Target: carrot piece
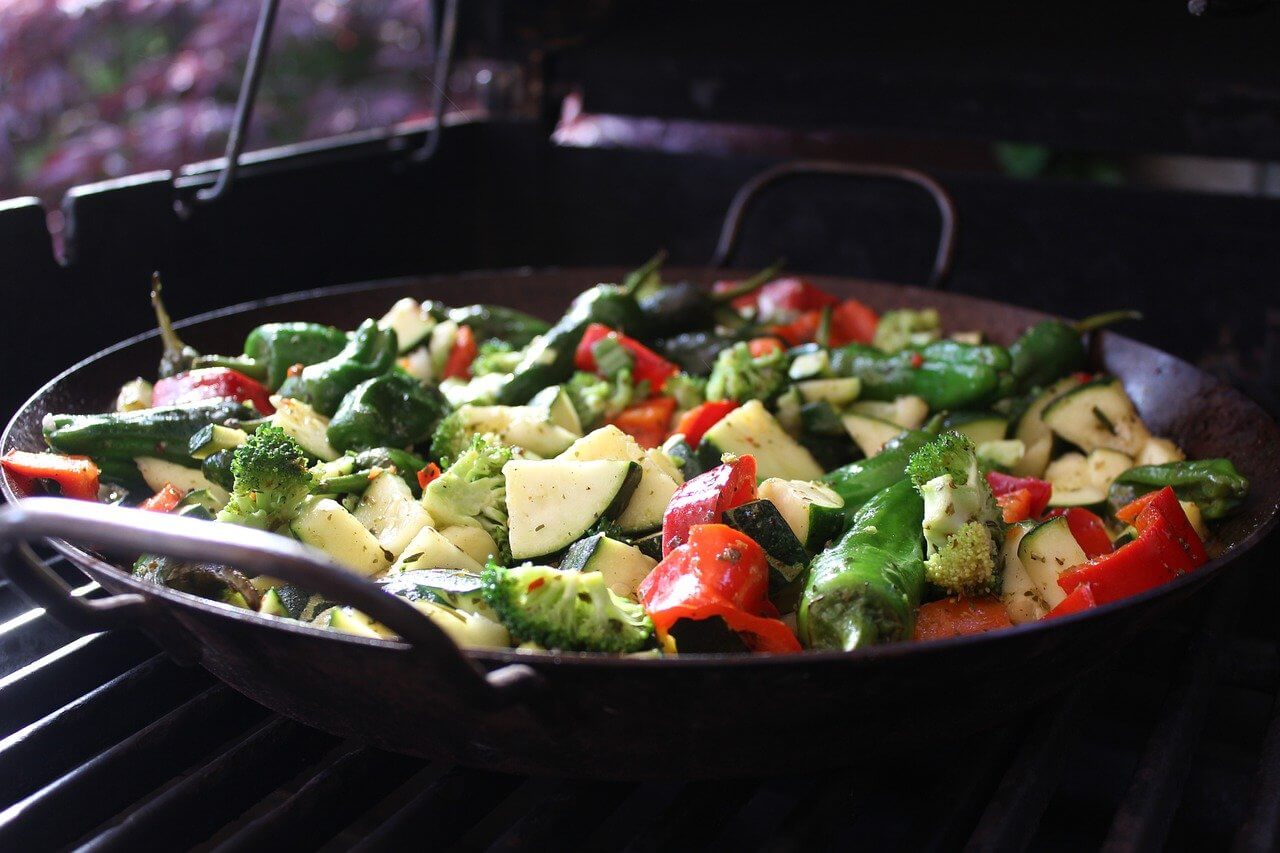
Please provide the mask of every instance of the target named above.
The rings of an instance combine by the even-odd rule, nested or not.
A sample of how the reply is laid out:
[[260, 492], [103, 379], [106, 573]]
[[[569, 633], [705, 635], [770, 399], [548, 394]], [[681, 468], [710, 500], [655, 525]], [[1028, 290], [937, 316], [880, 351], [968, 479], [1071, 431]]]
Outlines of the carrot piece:
[[972, 598], [944, 599], [922, 605], [918, 610], [913, 640], [935, 640], [981, 633], [1008, 627], [1012, 624], [1002, 603], [994, 597], [985, 596]]
[[171, 512], [181, 501], [186, 494], [171, 483], [166, 483], [163, 487], [153, 495], [138, 505], [139, 509], [157, 512]]

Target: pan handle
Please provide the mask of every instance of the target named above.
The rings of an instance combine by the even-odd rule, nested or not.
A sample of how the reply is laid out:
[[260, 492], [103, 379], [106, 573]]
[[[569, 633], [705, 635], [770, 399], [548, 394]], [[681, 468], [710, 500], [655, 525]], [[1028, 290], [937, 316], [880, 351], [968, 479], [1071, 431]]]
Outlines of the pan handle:
[[[57, 537], [92, 543], [97, 547], [137, 550], [142, 542], [148, 551], [178, 558], [226, 564], [284, 580], [356, 608], [388, 627], [444, 671], [446, 678], [485, 706], [498, 707], [520, 699], [542, 684], [542, 676], [525, 664], [511, 664], [488, 673], [470, 661], [438, 626], [406, 600], [387, 593], [369, 581], [339, 566], [319, 551], [282, 536], [249, 528], [236, 528], [231, 539], [227, 527], [202, 520], [62, 498], [29, 498], [0, 508], [0, 554], [8, 555], [16, 548], [23, 556], [32, 555], [26, 541], [39, 537]], [[93, 601], [71, 599], [67, 586], [38, 561], [5, 560], [16, 583], [60, 619], [65, 614], [71, 627], [94, 631], [123, 624], [142, 615], [145, 599], [132, 593]]]
[[721, 229], [711, 266], [718, 268], [726, 266], [736, 248], [746, 211], [766, 187], [780, 180], [803, 175], [827, 175], [901, 181], [920, 187], [928, 193], [937, 207], [940, 216], [939, 235], [933, 266], [926, 286], [940, 288], [951, 270], [954, 251], [957, 215], [954, 203], [947, 191], [935, 180], [925, 173], [909, 168], [876, 164], [859, 164], [834, 161], [798, 160], [776, 165], [754, 176], [738, 190], [732, 200]]

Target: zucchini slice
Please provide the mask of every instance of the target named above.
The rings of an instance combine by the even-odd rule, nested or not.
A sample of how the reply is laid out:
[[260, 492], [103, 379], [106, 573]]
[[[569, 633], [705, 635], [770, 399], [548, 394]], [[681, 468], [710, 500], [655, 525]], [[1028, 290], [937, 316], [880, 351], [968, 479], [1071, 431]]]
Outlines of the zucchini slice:
[[1008, 470], [1018, 463], [1023, 457], [1026, 451], [1025, 445], [1017, 439], [1003, 439], [983, 442], [976, 447], [976, 456], [985, 462], [1002, 470]]
[[502, 443], [524, 449], [541, 457], [552, 457], [562, 452], [573, 444], [578, 435], [549, 421], [546, 411], [529, 406], [476, 406], [466, 405], [458, 409], [458, 415], [466, 432], [472, 435], [487, 433], [495, 434]]
[[1012, 437], [1023, 442], [1026, 450], [1022, 459], [1012, 469], [1011, 474], [1021, 477], [1042, 477], [1050, 460], [1053, 446], [1053, 433], [1044, 422], [1042, 416], [1044, 409], [1061, 395], [1083, 383], [1077, 377], [1067, 376], [1053, 383], [1037, 396], [1018, 420]]
[[984, 412], [957, 412], [947, 416], [943, 425], [944, 430], [957, 432], [968, 437], [976, 445], [1004, 440], [1008, 430], [1008, 420], [996, 413]]
[[860, 401], [851, 405], [849, 411], [897, 424], [901, 429], [918, 429], [928, 416], [928, 404], [923, 398], [913, 395], [898, 396], [892, 401]]
[[407, 545], [391, 568], [391, 573], [395, 575], [419, 570], [442, 569], [459, 570], [479, 574], [484, 570], [484, 566], [478, 562], [433, 527], [428, 526], [421, 529]]
[[486, 530], [479, 526], [465, 525], [451, 525], [440, 530], [443, 537], [456, 546], [480, 565], [484, 565], [499, 553], [499, 549], [496, 543]]
[[856, 377], [845, 377], [847, 378], [814, 379], [798, 382], [794, 385], [805, 403], [826, 402], [837, 408], [842, 408], [856, 400], [861, 393], [861, 380]]
[[663, 557], [662, 542], [663, 538], [661, 530], [641, 537], [637, 539], [632, 540], [630, 544], [644, 554], [650, 557], [656, 562], [660, 561]]
[[698, 450], [700, 461], [709, 468], [718, 464], [724, 453], [755, 456], [758, 479], [774, 477], [789, 479], [815, 480], [821, 477], [824, 471], [809, 451], [789, 436], [759, 400], [752, 400], [733, 410], [707, 431], [700, 442]]
[[190, 468], [162, 459], [151, 457], [139, 457], [133, 460], [141, 476], [152, 491], [159, 491], [168, 483], [185, 492], [205, 491], [221, 506], [225, 505], [229, 498], [228, 491], [207, 479], [199, 468]]
[[826, 543], [839, 535], [844, 524], [844, 499], [827, 485], [816, 482], [770, 478], [759, 485], [758, 494], [760, 498], [772, 502], [797, 538], [810, 551], [815, 552], [824, 548]]
[[1154, 465], [1186, 460], [1185, 454], [1179, 446], [1170, 439], [1158, 437], [1152, 437], [1143, 447], [1133, 464], [1139, 466]]
[[904, 432], [903, 427], [896, 423], [852, 411], [842, 417], [844, 427], [865, 456], [869, 458], [877, 455], [887, 442]]
[[1113, 377], [1104, 377], [1087, 383], [1064, 394], [1049, 404], [1043, 411], [1043, 420], [1054, 433], [1088, 452], [1101, 448], [1108, 448], [1120, 451], [1133, 458], [1152, 437], [1119, 380]]
[[270, 398], [277, 411], [270, 418], [271, 422], [296, 441], [308, 454], [321, 461], [334, 461], [341, 455], [332, 447], [326, 435], [330, 420], [316, 412], [310, 405], [302, 401], [276, 395]]
[[674, 464], [661, 452], [644, 450], [633, 438], [611, 424], [593, 431], [575, 442], [557, 458], [569, 461], [597, 461], [604, 460], [637, 462], [641, 468], [641, 478], [633, 494], [616, 520], [617, 527], [621, 532], [632, 535], [659, 529], [668, 503], [683, 480]]
[[725, 523], [742, 532], [759, 544], [766, 554], [770, 568], [770, 587], [776, 590], [791, 583], [803, 572], [808, 562], [808, 556], [804, 547], [774, 504], [767, 500], [755, 500], [728, 510], [724, 513]]
[[1086, 460], [1091, 483], [1105, 492], [1120, 474], [1134, 466], [1134, 459], [1127, 454], [1108, 448], [1098, 448], [1090, 453]]
[[603, 533], [598, 533], [575, 543], [569, 548], [559, 566], [562, 571], [601, 572], [607, 587], [617, 595], [636, 602], [639, 598], [638, 587], [659, 561], [644, 553], [635, 546], [610, 538]]
[[1088, 561], [1085, 554], [1071, 533], [1066, 517], [1058, 516], [1038, 524], [1023, 536], [1017, 548], [1017, 557], [1039, 593], [1041, 599], [1049, 610], [1055, 607], [1067, 596], [1057, 582], [1057, 577], [1062, 572]]
[[608, 460], [592, 461], [555, 460], [514, 460], [504, 465], [503, 472], [506, 479], [512, 557], [518, 561], [559, 553], [589, 532], [600, 520], [616, 518], [629, 501], [641, 478], [641, 467], [637, 462]]
[[394, 557], [398, 557], [421, 529], [432, 523], [430, 515], [413, 496], [410, 487], [402, 478], [388, 473], [384, 473], [374, 479], [363, 494], [353, 513], [355, 517], [368, 531], [374, 535], [381, 546]]
[[547, 387], [533, 396], [528, 403], [529, 407], [545, 412], [547, 419], [553, 424], [577, 435], [583, 435], [583, 425], [570, 397], [561, 385]]
[[241, 429], [228, 427], [216, 424], [209, 424], [202, 428], [192, 436], [188, 446], [190, 455], [195, 459], [202, 461], [215, 453], [225, 450], [233, 450], [246, 442], [249, 435]]
[[1003, 559], [1001, 598], [1011, 621], [1015, 624], [1022, 624], [1042, 618], [1049, 609], [1042, 597], [1038, 587], [1022, 563], [1018, 555], [1019, 546], [1026, 533], [1035, 526], [1035, 522], [1024, 522], [1009, 526], [1002, 551]]
[[337, 562], [358, 574], [368, 576], [379, 574], [389, 568], [393, 557], [361, 523], [338, 502], [328, 498], [310, 498], [291, 526], [292, 532], [300, 541], [324, 551]]
[[409, 571], [390, 575], [377, 581], [384, 590], [413, 602], [426, 600], [445, 607], [488, 616], [492, 618], [492, 611], [484, 600], [482, 578], [479, 573], [455, 569], [427, 569]]
[[424, 342], [438, 323], [438, 319], [432, 313], [432, 303], [420, 303], [414, 299], [406, 297], [396, 301], [379, 321], [380, 327], [393, 329], [397, 336], [398, 352], [403, 355], [414, 349]]

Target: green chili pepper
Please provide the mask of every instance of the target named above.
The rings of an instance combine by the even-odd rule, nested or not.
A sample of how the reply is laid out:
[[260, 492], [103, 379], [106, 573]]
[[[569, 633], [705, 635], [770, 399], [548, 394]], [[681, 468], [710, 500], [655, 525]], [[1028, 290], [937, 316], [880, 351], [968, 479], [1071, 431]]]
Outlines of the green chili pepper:
[[193, 367], [224, 367], [236, 370], [263, 382], [272, 390], [280, 388], [294, 364], [306, 366], [331, 358], [340, 352], [348, 342], [348, 335], [340, 329], [319, 324], [298, 322], [264, 324], [251, 331], [245, 342], [243, 356], [203, 355], [193, 359]]
[[173, 329], [171, 319], [162, 300], [162, 284], [159, 273], [155, 272], [152, 277], [152, 286], [150, 297], [157, 322], [160, 337], [164, 348], [157, 372], [159, 378], [166, 378], [191, 369], [194, 358], [199, 355], [197, 351], [183, 342]]
[[1036, 387], [1042, 387], [1070, 373], [1082, 370], [1086, 367], [1087, 359], [1082, 337], [1084, 333], [1128, 319], [1141, 319], [1141, 314], [1133, 311], [1116, 311], [1095, 315], [1073, 324], [1057, 320], [1046, 320], [1032, 326], [1010, 346], [1009, 353], [1012, 359], [1013, 393], [1025, 393]]
[[392, 368], [397, 354], [397, 338], [394, 330], [380, 328], [375, 320], [367, 319], [357, 330], [341, 351], [330, 358], [304, 367], [302, 371], [286, 379], [279, 389], [281, 396], [296, 398], [308, 403], [319, 413], [325, 416], [332, 416], [348, 392], [363, 381], [382, 375]]
[[191, 467], [199, 465], [190, 455], [189, 442], [194, 434], [210, 424], [223, 424], [236, 419], [249, 419], [255, 412], [239, 401], [227, 399], [192, 404], [89, 415], [56, 414], [46, 416], [43, 426], [44, 436], [50, 447], [63, 453], [88, 455], [96, 460], [113, 459], [131, 460], [138, 457], [155, 457]]
[[873, 496], [857, 514], [850, 529], [834, 546], [818, 554], [810, 564], [808, 581], [798, 610], [798, 634], [808, 647], [850, 650], [879, 643], [899, 641], [910, 638], [924, 586], [921, 533], [924, 510], [922, 500], [909, 480], [903, 479]]
[[1190, 460], [1135, 467], [1121, 473], [1111, 485], [1107, 500], [1113, 512], [1142, 495], [1171, 485], [1180, 500], [1195, 502], [1206, 519], [1219, 519], [1231, 513], [1242, 503], [1248, 493], [1249, 481], [1238, 472], [1229, 459]]
[[877, 494], [905, 478], [907, 464], [912, 454], [929, 442], [934, 436], [923, 430], [914, 430], [905, 432], [889, 441], [875, 456], [855, 462], [829, 472], [822, 480], [843, 498], [846, 517], [850, 518]]
[[940, 342], [945, 348], [934, 344], [922, 349], [905, 350], [889, 354], [865, 345], [853, 344], [830, 350], [830, 369], [836, 376], [852, 376], [860, 379], [862, 384], [861, 397], [874, 400], [892, 400], [900, 396], [913, 395], [923, 398], [931, 409], [953, 409], [984, 404], [995, 399], [1002, 389], [999, 347]]
[[548, 331], [549, 323], [520, 311], [500, 306], [478, 304], [452, 309], [447, 314], [448, 318], [459, 325], [470, 327], [477, 341], [498, 340], [508, 343], [515, 349], [520, 349], [528, 345], [535, 337]]
[[339, 451], [359, 450], [387, 446], [408, 446], [427, 440], [438, 423], [450, 410], [448, 402], [434, 386], [425, 386], [406, 374], [397, 370], [360, 383], [347, 393], [330, 422], [327, 431], [329, 443]]
[[355, 471], [366, 473], [375, 467], [387, 470], [394, 468], [396, 472], [409, 486], [415, 497], [421, 497], [421, 487], [417, 478], [417, 473], [428, 466], [427, 460], [409, 451], [394, 447], [376, 447], [357, 453], [354, 458]]
[[640, 299], [639, 304], [643, 315], [643, 326], [633, 333], [646, 341], [710, 327], [716, 323], [718, 309], [738, 298], [754, 292], [777, 275], [781, 265], [776, 264], [729, 289], [715, 294], [702, 286], [687, 281], [661, 287]]

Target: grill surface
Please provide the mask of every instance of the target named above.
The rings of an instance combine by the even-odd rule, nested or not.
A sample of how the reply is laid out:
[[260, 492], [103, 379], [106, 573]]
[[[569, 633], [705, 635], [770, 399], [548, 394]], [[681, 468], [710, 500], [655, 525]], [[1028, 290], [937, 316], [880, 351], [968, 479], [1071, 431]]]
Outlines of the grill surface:
[[[1112, 850], [1276, 847], [1280, 802], [1280, 662], [1266, 602], [1275, 600], [1274, 541], [1253, 560], [1152, 630], [1089, 681], [1017, 725], [937, 751], [827, 776], [806, 774], [749, 782], [604, 783], [515, 777], [412, 759], [348, 743], [271, 714], [195, 669], [175, 666], [138, 634], [113, 633], [76, 637], [0, 583], [0, 849], [258, 849], [393, 850], [411, 844], [471, 850], [602, 849], [653, 850], [695, 846], [782, 851], [875, 844], [876, 848], [1001, 850], [1106, 848]], [[64, 578], [90, 596], [97, 593], [67, 562], [49, 558]]]

